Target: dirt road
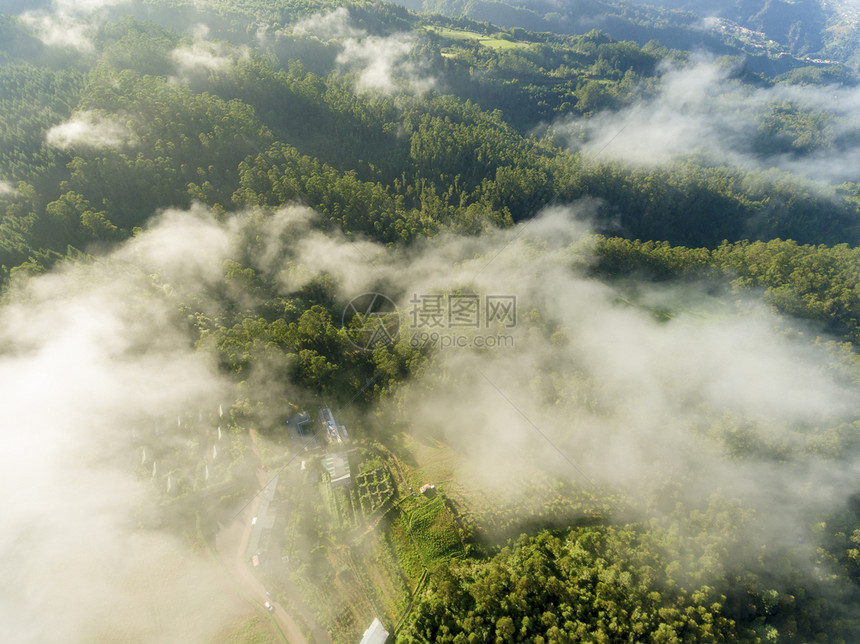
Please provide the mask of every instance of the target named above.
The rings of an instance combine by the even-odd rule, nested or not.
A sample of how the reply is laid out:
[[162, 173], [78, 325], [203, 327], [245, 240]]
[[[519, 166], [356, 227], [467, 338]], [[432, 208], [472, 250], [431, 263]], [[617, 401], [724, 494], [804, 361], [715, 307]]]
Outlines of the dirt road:
[[[251, 520], [256, 514], [260, 500], [258, 496], [230, 525], [223, 528], [216, 537], [216, 549], [233, 577], [250, 599], [261, 606], [267, 601], [266, 588], [253, 573], [245, 560], [245, 555], [252, 528]], [[271, 613], [288, 644], [310, 644], [298, 625], [288, 613], [280, 606], [275, 603], [275, 610]]]
[[[267, 601], [266, 589], [262, 583], [253, 573], [245, 557], [253, 526], [252, 519], [257, 516], [262, 497], [259, 493], [252, 501], [234, 520], [232, 524], [221, 529], [216, 538], [216, 549], [235, 578], [252, 600], [262, 605]], [[298, 590], [290, 585], [278, 588], [287, 596], [287, 601], [298, 611], [312, 633], [312, 640], [309, 641], [291, 615], [281, 606], [273, 602], [275, 608], [271, 613], [289, 644], [331, 644], [331, 640], [327, 632], [317, 623], [314, 615], [304, 602]], [[269, 482], [269, 473], [261, 468], [256, 473], [260, 490]], [[248, 430], [253, 451], [258, 458], [256, 431]]]

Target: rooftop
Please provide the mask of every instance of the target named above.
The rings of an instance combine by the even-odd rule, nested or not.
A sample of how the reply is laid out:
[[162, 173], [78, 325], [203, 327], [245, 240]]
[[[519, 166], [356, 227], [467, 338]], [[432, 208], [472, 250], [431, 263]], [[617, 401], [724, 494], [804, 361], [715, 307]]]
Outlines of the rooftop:
[[350, 484], [351, 480], [351, 473], [348, 458], [345, 452], [328, 453], [322, 460], [322, 464], [324, 468], [328, 473], [331, 479], [331, 483], [333, 487]]
[[389, 634], [384, 628], [378, 618], [374, 618], [373, 622], [365, 632], [360, 644], [383, 644], [387, 641]]

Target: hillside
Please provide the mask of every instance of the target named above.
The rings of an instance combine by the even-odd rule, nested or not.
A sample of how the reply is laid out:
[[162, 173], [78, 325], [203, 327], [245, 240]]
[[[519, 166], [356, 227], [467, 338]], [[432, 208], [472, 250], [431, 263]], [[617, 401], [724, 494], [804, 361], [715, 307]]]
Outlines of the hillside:
[[843, 63], [856, 70], [858, 65], [856, 52], [858, 40], [858, 8], [850, 2], [821, 2], [817, 0], [806, 0], [799, 2], [789, 2], [778, 0], [769, 0], [758, 2], [713, 2], [709, 0], [672, 0], [644, 2], [636, 0], [636, 4], [655, 6], [673, 10], [690, 11], [703, 18], [717, 19], [710, 27], [730, 38], [748, 42], [756, 48], [766, 49], [770, 45], [777, 44], [785, 51], [804, 59], [827, 60]]
[[812, 0], [808, 2], [717, 3], [701, 2], [612, 2], [597, 0], [560, 4], [533, 0], [445, 2], [411, 0], [402, 4], [415, 11], [428, 11], [486, 21], [509, 28], [517, 27], [542, 32], [577, 34], [592, 29], [599, 29], [620, 40], [631, 40], [643, 45], [654, 39], [672, 48], [709, 52], [715, 55], [742, 55], [747, 57], [750, 68], [757, 72], [769, 74], [785, 73], [804, 66], [814, 66], [826, 70], [846, 65], [856, 71], [855, 45], [857, 41], [856, 10], [849, 4], [825, 4]]
[[[11, 494], [3, 531], [4, 623], [13, 641], [355, 642], [376, 617], [398, 642], [563, 642], [567, 641], [852, 642], [860, 637], [860, 507], [855, 473], [860, 462], [860, 248], [860, 93], [835, 6], [815, 3], [606, 2], [347, 2], [279, 0], [55, 0], [6, 4], [0, 14], [0, 357], [7, 421], [1, 435], [0, 479]], [[44, 605], [65, 607], [43, 620]]]

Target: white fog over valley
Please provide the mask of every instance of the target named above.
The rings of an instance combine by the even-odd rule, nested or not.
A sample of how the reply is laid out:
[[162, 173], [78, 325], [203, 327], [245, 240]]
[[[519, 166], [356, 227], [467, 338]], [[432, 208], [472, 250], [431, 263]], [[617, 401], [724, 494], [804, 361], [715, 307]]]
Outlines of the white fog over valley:
[[860, 639], [860, 250], [859, 6], [850, 2], [588, 2], [411, 0], [401, 3], [196, 0], [14, 0], [0, 10], [0, 244], [0, 477], [6, 508], [0, 532], [0, 640], [10, 642], [403, 643], [545, 642], [851, 642]]

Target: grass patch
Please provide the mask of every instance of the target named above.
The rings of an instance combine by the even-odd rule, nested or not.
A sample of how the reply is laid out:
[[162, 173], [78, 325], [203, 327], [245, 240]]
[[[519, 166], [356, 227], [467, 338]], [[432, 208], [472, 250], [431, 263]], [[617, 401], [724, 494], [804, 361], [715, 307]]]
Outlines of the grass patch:
[[425, 26], [424, 29], [447, 39], [461, 42], [476, 41], [481, 45], [493, 49], [524, 49], [529, 47], [530, 43], [516, 40], [506, 37], [498, 37], [502, 34], [497, 34], [493, 36], [487, 36], [476, 32], [464, 30], [458, 30], [447, 28], [431, 26]]
[[238, 625], [235, 630], [221, 634], [213, 641], [228, 644], [271, 644], [277, 641], [274, 635], [264, 619], [260, 616], [254, 616]]
[[453, 40], [460, 40], [464, 41], [469, 40], [478, 40], [487, 37], [477, 32], [463, 30], [457, 30], [448, 28], [431, 26], [423, 26], [425, 30], [433, 32], [442, 37]]
[[401, 568], [409, 580], [413, 588], [423, 572], [423, 567], [421, 559], [409, 531], [409, 514], [398, 510], [387, 532], [393, 550]]
[[318, 487], [321, 497], [328, 511], [331, 530], [335, 532], [341, 532], [356, 527], [356, 518], [354, 510], [354, 503], [352, 499], [353, 491], [351, 486], [332, 488], [328, 479], [325, 475]]
[[410, 526], [415, 542], [425, 561], [428, 565], [433, 562], [446, 560], [463, 554], [464, 549], [455, 520], [440, 494], [416, 510], [412, 513]]
[[482, 37], [479, 42], [482, 45], [492, 49], [508, 50], [517, 49], [523, 49], [528, 47], [530, 43], [519, 42], [519, 41], [488, 37]]

